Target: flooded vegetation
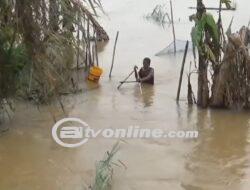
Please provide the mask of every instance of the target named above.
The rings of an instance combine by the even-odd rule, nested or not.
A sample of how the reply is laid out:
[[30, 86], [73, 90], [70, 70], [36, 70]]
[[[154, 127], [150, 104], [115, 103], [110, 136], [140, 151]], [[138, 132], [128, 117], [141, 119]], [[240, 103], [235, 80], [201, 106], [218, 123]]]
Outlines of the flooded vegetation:
[[32, 100], [37, 103], [48, 103], [51, 99], [51, 97], [60, 99], [60, 95], [66, 92], [71, 92], [70, 83], [75, 87], [76, 79], [72, 78], [73, 68], [78, 68], [85, 63], [85, 69], [97, 63], [92, 54], [92, 45], [90, 41], [90, 37], [100, 40], [108, 41], [109, 37], [105, 31], [96, 20], [98, 10], [102, 10], [102, 6], [99, 1], [94, 1], [83, 2], [72, 0], [64, 0], [60, 1], [54, 0], [42, 1], [3, 1], [0, 6], [0, 23], [1, 27], [0, 36], [0, 55], [1, 67], [0, 81], [1, 85], [0, 98], [1, 111], [6, 111], [6, 105], [11, 107], [8, 100], [17, 96], [27, 99]]
[[[106, 154], [104, 160], [113, 155], [106, 152], [112, 148], [118, 139], [107, 139], [100, 137], [89, 140], [87, 144], [75, 149], [67, 149], [56, 144], [51, 135], [51, 130], [55, 120], [67, 117], [73, 117], [80, 118], [89, 124], [93, 129], [116, 128], [126, 128], [132, 125], [150, 129], [177, 130], [199, 130], [199, 138], [193, 139], [126, 139], [120, 143], [120, 148], [115, 155], [114, 161], [119, 160], [123, 163], [112, 165], [112, 181], [110, 170], [106, 174], [108, 180], [105, 187], [117, 190], [140, 189], [209, 190], [248, 190], [250, 186], [250, 118], [249, 111], [237, 109], [226, 110], [222, 109], [201, 109], [195, 105], [189, 106], [187, 101], [189, 64], [192, 60], [194, 66], [193, 52], [189, 51], [187, 55], [179, 104], [175, 104], [183, 53], [154, 56], [157, 52], [173, 42], [172, 26], [163, 28], [145, 20], [144, 16], [151, 12], [156, 5], [166, 3], [165, 1], [137, 0], [103, 0], [102, 4], [106, 15], [101, 14], [97, 19], [101, 26], [108, 32], [110, 42], [97, 42], [99, 66], [105, 71], [98, 84], [88, 81], [84, 83], [86, 75], [82, 69], [77, 72], [79, 89], [83, 89], [75, 94], [64, 93], [60, 100], [63, 104], [64, 113], [59, 101], [52, 101], [48, 104], [42, 104], [38, 106], [32, 102], [14, 99], [14, 112], [9, 112], [11, 118], [1, 124], [0, 143], [0, 189], [9, 190], [42, 190], [46, 189], [59, 190], [79, 190], [93, 188], [98, 176], [95, 169]], [[176, 19], [175, 26], [176, 38], [183, 41], [191, 40], [190, 34], [194, 23], [189, 21], [189, 16], [196, 13], [196, 9], [191, 9], [187, 7], [196, 7], [196, 1], [175, 0], [173, 4], [174, 15]], [[155, 76], [155, 86], [143, 84], [141, 90], [137, 83], [126, 83], [117, 91], [118, 84], [133, 70], [135, 64], [140, 66], [144, 57], [150, 57]], [[227, 29], [234, 16], [234, 20], [231, 29], [233, 33], [237, 32], [243, 25], [247, 26], [249, 22], [248, 0], [237, 1], [237, 11], [225, 11], [221, 14], [223, 27]], [[119, 38], [116, 49], [115, 61], [111, 80], [109, 76], [109, 72], [112, 61], [112, 55], [117, 31], [119, 31]], [[190, 76], [193, 92], [198, 92], [197, 73]], [[219, 7], [219, 0], [203, 1], [206, 7]], [[218, 11], [209, 10], [216, 21], [218, 18]], [[237, 76], [241, 73], [238, 69]]]

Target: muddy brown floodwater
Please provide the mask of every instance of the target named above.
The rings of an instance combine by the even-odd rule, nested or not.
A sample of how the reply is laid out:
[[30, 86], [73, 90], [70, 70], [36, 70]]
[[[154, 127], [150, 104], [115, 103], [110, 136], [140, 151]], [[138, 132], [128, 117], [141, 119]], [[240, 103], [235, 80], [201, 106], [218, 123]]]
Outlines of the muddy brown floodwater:
[[[131, 125], [138, 125], [145, 128], [161, 128], [167, 130], [199, 130], [200, 134], [198, 139], [194, 140], [174, 139], [148, 139], [126, 140], [117, 156], [121, 160], [126, 164], [127, 169], [115, 167], [113, 183], [113, 190], [164, 190], [168, 189], [175, 190], [250, 190], [250, 112], [217, 110], [202, 110], [195, 107], [188, 107], [186, 101], [187, 84], [185, 76], [181, 96], [182, 102], [177, 107], [175, 100], [182, 55], [157, 57], [153, 55], [172, 41], [171, 28], [164, 29], [144, 20], [143, 16], [152, 10], [155, 5], [164, 1], [140, 0], [102, 0], [108, 17], [102, 17], [102, 22], [111, 37], [111, 41], [105, 46], [100, 49], [100, 61], [105, 73], [98, 88], [93, 88], [80, 94], [66, 98], [65, 103], [69, 111], [69, 116], [78, 117], [85, 121], [93, 128], [112, 128], [121, 127], [126, 128]], [[53, 121], [47, 107], [38, 108], [26, 103], [17, 103], [14, 119], [1, 126], [10, 130], [0, 136], [0, 190], [80, 190], [87, 186], [93, 181], [96, 160], [101, 160], [106, 150], [110, 149], [116, 140], [99, 138], [90, 140], [87, 144], [75, 149], [62, 148], [52, 140], [51, 133]], [[142, 96], [137, 85], [131, 84], [124, 85], [120, 91], [116, 89], [118, 82], [127, 76], [135, 64], [140, 65], [144, 56], [151, 56], [156, 76], [155, 87], [144, 87]], [[188, 39], [192, 24], [188, 22], [188, 16], [193, 12], [186, 7], [195, 5], [195, 0], [184, 1], [177, 0], [173, 1], [176, 20], [176, 34], [178, 39], [184, 40]], [[238, 11], [223, 13], [224, 25], [228, 25], [232, 16], [236, 16], [232, 29], [237, 30], [242, 24], [247, 24], [250, 16], [248, 9], [250, 4], [248, 0], [241, 0], [238, 6]], [[114, 68], [112, 81], [108, 79], [108, 74], [115, 34], [117, 30], [121, 31], [118, 43], [116, 61]], [[61, 110], [55, 107], [51, 107], [58, 119], [62, 117]], [[218, 5], [217, 0], [205, 1], [208, 5]], [[188, 62], [192, 59], [189, 57]]]

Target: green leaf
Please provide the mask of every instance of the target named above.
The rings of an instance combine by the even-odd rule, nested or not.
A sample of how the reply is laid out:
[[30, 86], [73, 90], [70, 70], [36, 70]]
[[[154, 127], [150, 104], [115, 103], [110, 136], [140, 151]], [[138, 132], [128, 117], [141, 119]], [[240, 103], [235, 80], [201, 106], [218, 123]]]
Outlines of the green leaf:
[[219, 41], [219, 30], [217, 25], [212, 15], [208, 13], [204, 13], [201, 18], [197, 23], [193, 33], [192, 36], [192, 38], [195, 43], [194, 43], [198, 48], [199, 49], [203, 39], [205, 31], [207, 30], [212, 38], [214, 43], [217, 43], [214, 45], [218, 45]]

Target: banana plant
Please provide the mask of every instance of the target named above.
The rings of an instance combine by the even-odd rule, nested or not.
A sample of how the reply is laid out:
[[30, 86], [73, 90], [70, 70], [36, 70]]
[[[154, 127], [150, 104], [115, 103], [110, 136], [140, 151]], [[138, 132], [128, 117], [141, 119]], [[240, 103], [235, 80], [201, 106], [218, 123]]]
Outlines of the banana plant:
[[[201, 18], [196, 20], [196, 25], [191, 35], [192, 35], [192, 38], [193, 42], [198, 49], [199, 53], [203, 54], [204, 55], [213, 62], [217, 61], [216, 60], [216, 53], [215, 51], [216, 47], [219, 47], [219, 30], [217, 25], [212, 15], [208, 13], [204, 12]], [[209, 36], [210, 39], [211, 37], [211, 44], [205, 46], [205, 38], [207, 38]]]

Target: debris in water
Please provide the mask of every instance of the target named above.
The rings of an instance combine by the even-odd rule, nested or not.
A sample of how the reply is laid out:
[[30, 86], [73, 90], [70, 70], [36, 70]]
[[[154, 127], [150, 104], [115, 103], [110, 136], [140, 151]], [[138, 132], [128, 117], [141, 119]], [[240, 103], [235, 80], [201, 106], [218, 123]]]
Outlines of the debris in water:
[[167, 6], [165, 5], [155, 5], [157, 6], [153, 9], [152, 13], [150, 13], [144, 17], [146, 18], [146, 19], [150, 21], [154, 21], [153, 22], [158, 24], [164, 26], [167, 24], [171, 25], [171, 20], [169, 15], [167, 11]]

